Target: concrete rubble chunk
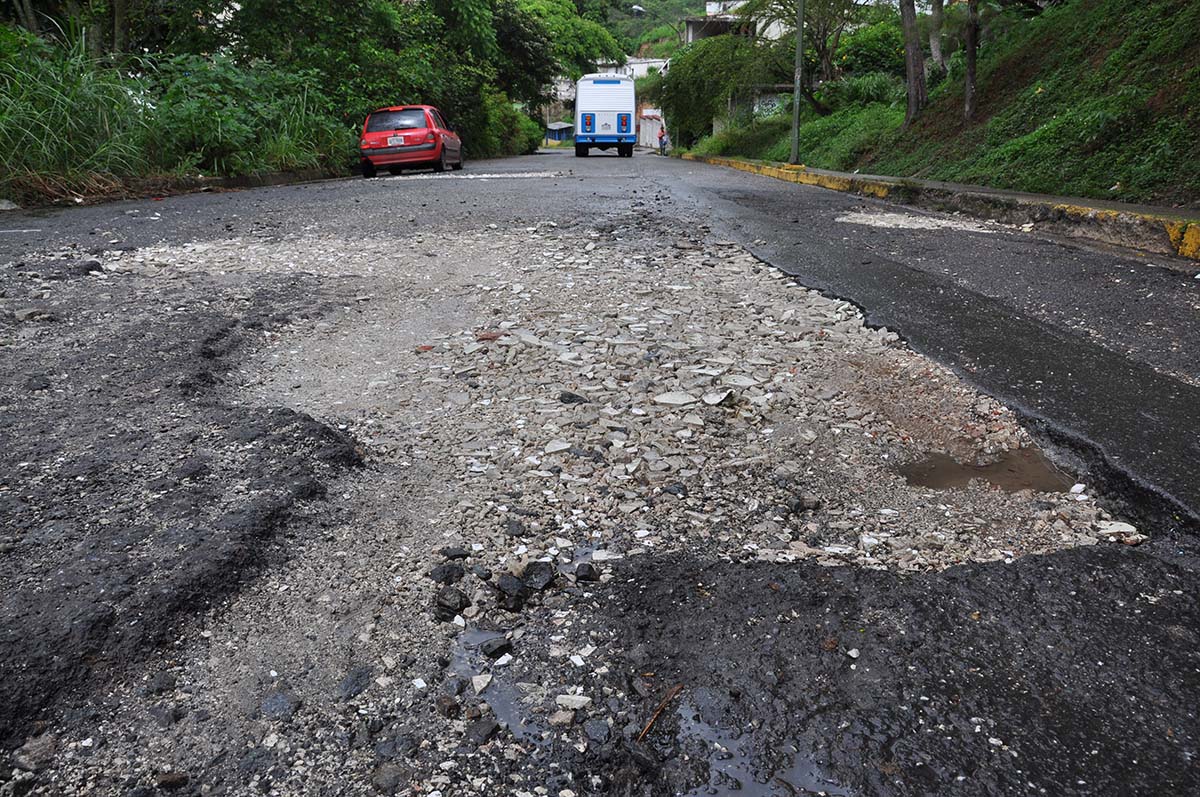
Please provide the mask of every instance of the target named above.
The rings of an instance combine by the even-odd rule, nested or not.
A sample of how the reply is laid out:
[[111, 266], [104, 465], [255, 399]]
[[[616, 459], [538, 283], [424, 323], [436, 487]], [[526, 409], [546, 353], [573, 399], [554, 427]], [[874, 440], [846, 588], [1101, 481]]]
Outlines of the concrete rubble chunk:
[[691, 394], [683, 392], [667, 392], [655, 396], [653, 400], [657, 403], [672, 406], [685, 406], [696, 403], [699, 399]]

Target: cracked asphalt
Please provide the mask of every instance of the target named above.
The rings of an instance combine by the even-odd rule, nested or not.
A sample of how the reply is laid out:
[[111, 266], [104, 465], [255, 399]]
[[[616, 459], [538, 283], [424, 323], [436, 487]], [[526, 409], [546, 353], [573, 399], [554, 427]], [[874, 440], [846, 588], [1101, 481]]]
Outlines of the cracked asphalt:
[[[552, 153], [469, 165], [460, 175], [345, 180], [0, 215], [0, 412], [3, 605], [3, 793], [666, 795], [670, 794], [1182, 794], [1200, 791], [1200, 601], [1198, 596], [1200, 281], [1139, 254], [1071, 242], [641, 153], [632, 159]], [[616, 335], [611, 376], [586, 370], [577, 385], [532, 358], [553, 333], [600, 346], [611, 322], [635, 337], [730, 294], [755, 322], [723, 331], [737, 341], [772, 335], [791, 280], [831, 297], [803, 296], [795, 350], [849, 344], [806, 366], [832, 380], [840, 356], [856, 378], [768, 411], [769, 347], [733, 382], [744, 393], [679, 420], [670, 407], [690, 385], [640, 375], [665, 357], [657, 346], [622, 361], [635, 341]], [[906, 491], [869, 468], [939, 445], [980, 459], [1033, 436], [1102, 514], [1068, 511], [1074, 494]], [[870, 553], [893, 527], [956, 512], [978, 529], [1009, 524], [1063, 533], [1060, 543], [991, 554], [985, 545], [936, 568]], [[476, 439], [495, 434], [513, 451], [536, 445], [533, 475], [566, 485], [561, 497], [519, 486], [516, 466], [489, 466]], [[487, 416], [491, 389], [522, 403], [525, 390], [567, 391], [525, 424]], [[887, 356], [913, 363], [935, 392], [907, 397], [879, 375]], [[1139, 545], [1095, 541], [1095, 526], [1111, 515], [1150, 537]], [[501, 639], [516, 661], [505, 670], [461, 640]], [[714, 476], [703, 454], [738, 455], [743, 479]], [[614, 456], [661, 420], [650, 456]], [[579, 487], [611, 459], [621, 476], [601, 489]], [[876, 492], [902, 513], [864, 526]], [[695, 381], [739, 366], [736, 357], [698, 363]], [[592, 273], [629, 268], [630, 297]], [[606, 395], [611, 417], [593, 417], [583, 395]], [[785, 423], [789, 406], [810, 413], [814, 431]], [[488, 371], [459, 360], [463, 333], [468, 357], [493, 357]], [[664, 350], [703, 347], [694, 329]], [[522, 587], [509, 593], [492, 576], [508, 569]], [[473, 468], [457, 476], [439, 446]], [[597, 582], [574, 568], [595, 556]], [[834, 330], [806, 338], [812, 318]], [[588, 450], [599, 422], [606, 447]]]

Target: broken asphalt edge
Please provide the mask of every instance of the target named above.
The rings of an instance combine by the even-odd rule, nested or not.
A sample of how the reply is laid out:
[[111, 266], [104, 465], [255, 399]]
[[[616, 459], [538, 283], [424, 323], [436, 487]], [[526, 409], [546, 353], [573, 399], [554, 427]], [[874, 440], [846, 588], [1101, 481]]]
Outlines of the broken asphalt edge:
[[[729, 157], [705, 157], [683, 152], [679, 157], [685, 160], [732, 168], [766, 177], [935, 210], [959, 212], [973, 217], [1010, 224], [1032, 224], [1039, 231], [1200, 262], [1200, 215], [1178, 214], [1164, 210], [1158, 213], [1146, 208], [1108, 203], [1103, 206], [1083, 204], [1084, 200], [1003, 192], [979, 186], [963, 186], [924, 180], [860, 175]], [[1184, 263], [1166, 266], [1190, 271]]]
[[288, 185], [296, 185], [345, 178], [351, 175], [350, 171], [331, 168], [312, 168], [234, 176], [178, 176], [127, 178], [114, 181], [95, 193], [75, 193], [59, 196], [22, 197], [10, 207], [0, 207], [0, 211], [14, 211], [64, 207], [74, 204], [92, 205], [117, 201], [162, 197], [209, 191], [229, 191]]
[[1154, 536], [1184, 535], [1200, 539], [1200, 506], [1191, 504], [1152, 479], [1121, 463], [1110, 455], [1103, 444], [1081, 430], [1035, 408], [1018, 394], [981, 383], [970, 371], [941, 359], [931, 352], [913, 343], [903, 328], [885, 325], [869, 308], [853, 298], [833, 290], [806, 285], [800, 277], [773, 263], [770, 257], [749, 246], [748, 250], [764, 262], [780, 269], [795, 283], [829, 298], [850, 303], [858, 309], [866, 326], [873, 329], [887, 328], [914, 350], [948, 367], [960, 378], [981, 392], [994, 398], [1013, 410], [1022, 425], [1041, 447], [1052, 454], [1052, 460], [1086, 476], [1088, 483], [1099, 487], [1106, 508], [1137, 523], [1140, 528], [1155, 529]]

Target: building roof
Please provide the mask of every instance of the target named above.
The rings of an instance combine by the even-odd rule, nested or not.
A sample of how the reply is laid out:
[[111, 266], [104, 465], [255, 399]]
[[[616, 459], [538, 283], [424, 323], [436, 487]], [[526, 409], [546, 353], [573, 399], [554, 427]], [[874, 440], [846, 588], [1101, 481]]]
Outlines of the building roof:
[[546, 125], [546, 128], [550, 130], [557, 130], [568, 129], [573, 127], [573, 123], [563, 122], [553, 122]]

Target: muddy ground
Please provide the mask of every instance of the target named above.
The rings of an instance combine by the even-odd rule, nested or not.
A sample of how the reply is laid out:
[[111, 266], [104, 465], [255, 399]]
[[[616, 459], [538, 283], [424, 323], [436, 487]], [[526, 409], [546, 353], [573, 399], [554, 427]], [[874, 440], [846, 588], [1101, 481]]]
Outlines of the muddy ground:
[[373, 228], [368, 237], [316, 217], [287, 235], [267, 224], [84, 247], [43, 246], [0, 268], [3, 443], [3, 673], [4, 794], [352, 794], [489, 795], [1190, 793], [1198, 788], [1200, 666], [1195, 544], [1180, 524], [1071, 450], [1032, 437], [1017, 415], [886, 330], [868, 327], [855, 306], [808, 291], [707, 226], [706, 216], [662, 193], [614, 202], [609, 188], [571, 187], [583, 212], [553, 217], [516, 199], [551, 177], [498, 172], [490, 178], [362, 182], [363, 201], [406, 190], [417, 200], [463, 205], [422, 230]]

